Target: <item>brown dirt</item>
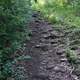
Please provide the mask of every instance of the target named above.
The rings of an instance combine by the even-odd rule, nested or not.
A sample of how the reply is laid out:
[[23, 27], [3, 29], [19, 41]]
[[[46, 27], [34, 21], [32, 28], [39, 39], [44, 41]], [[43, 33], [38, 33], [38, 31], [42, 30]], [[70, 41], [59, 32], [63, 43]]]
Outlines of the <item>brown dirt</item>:
[[64, 34], [62, 30], [55, 30], [53, 26], [54, 25], [52, 25], [46, 21], [37, 19], [34, 20], [30, 23], [30, 27], [29, 27], [32, 33], [31, 40], [27, 42], [27, 44], [25, 52], [26, 54], [31, 55], [32, 59], [31, 63], [29, 64], [32, 64], [27, 66], [28, 74], [28, 80], [78, 80], [77, 76], [72, 74], [73, 68], [69, 63], [66, 57], [65, 52], [65, 48], [64, 46], [65, 42], [64, 38]]
[[[21, 79], [19, 80], [79, 80], [76, 75], [74, 75], [72, 74], [73, 68], [69, 63], [66, 57], [65, 52], [65, 46], [64, 48], [65, 43], [63, 30], [56, 30], [53, 25], [52, 26], [49, 22], [36, 18], [29, 24], [29, 29], [30, 29], [32, 33], [31, 38], [30, 40], [26, 42], [24, 53], [25, 55], [29, 55], [33, 58], [29, 61], [25, 61], [25, 63], [20, 64], [24, 67], [25, 65], [25, 77], [27, 74], [27, 78]], [[36, 17], [35, 15], [34, 17]]]

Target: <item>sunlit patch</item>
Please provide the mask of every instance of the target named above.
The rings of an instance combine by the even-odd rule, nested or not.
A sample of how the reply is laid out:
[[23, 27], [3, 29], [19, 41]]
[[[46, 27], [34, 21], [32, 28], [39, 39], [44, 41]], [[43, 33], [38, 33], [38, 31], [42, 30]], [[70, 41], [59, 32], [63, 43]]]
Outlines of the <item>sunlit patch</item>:
[[39, 5], [44, 5], [45, 4], [45, 0], [38, 0]]
[[49, 17], [51, 20], [54, 16], [54, 14], [50, 14]]
[[48, 16], [49, 21], [53, 22], [54, 23], [58, 22], [57, 21], [55, 14], [52, 14]]
[[64, 6], [67, 2], [68, 4], [68, 0], [57, 0], [56, 3], [61, 6]]

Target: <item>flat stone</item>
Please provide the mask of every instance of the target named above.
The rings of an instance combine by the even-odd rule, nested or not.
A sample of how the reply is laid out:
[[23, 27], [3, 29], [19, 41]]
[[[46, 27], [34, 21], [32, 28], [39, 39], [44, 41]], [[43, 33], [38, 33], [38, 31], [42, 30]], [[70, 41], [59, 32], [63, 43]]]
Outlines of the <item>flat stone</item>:
[[54, 68], [55, 71], [59, 71], [61, 69], [57, 66], [55, 67]]
[[62, 54], [61, 57], [66, 57], [66, 55], [64, 54]]
[[68, 61], [67, 58], [63, 58], [59, 60], [62, 62], [64, 62]]
[[50, 53], [54, 51], [53, 50], [49, 50]]
[[66, 72], [66, 71], [65, 67], [61, 66], [57, 66], [53, 68], [55, 69], [54, 70], [57, 72], [63, 72], [61, 73], [65, 72]]
[[40, 45], [36, 45], [35, 48], [40, 48], [42, 46]]
[[44, 42], [45, 40], [46, 39], [41, 39], [40, 42]]
[[50, 34], [45, 34], [44, 33], [43, 38], [48, 39], [50, 36]]
[[47, 52], [45, 52], [40, 54], [46, 55], [50, 54]]
[[54, 65], [49, 65], [45, 68], [48, 70], [54, 68]]
[[33, 74], [33, 78], [44, 80], [49, 79], [49, 75], [44, 73], [39, 73], [34, 75]]
[[49, 45], [50, 44], [45, 44], [41, 43], [35, 46], [37, 48], [45, 47]]
[[65, 51], [64, 49], [61, 49], [56, 52], [58, 56], [59, 55], [61, 55], [66, 52]]
[[40, 45], [36, 45], [35, 48], [40, 48], [44, 51], [47, 51], [49, 46], [51, 45], [49, 44], [38, 44]]
[[58, 37], [63, 37], [64, 35], [60, 33], [56, 32], [58, 31], [54, 31], [50, 33], [52, 34], [51, 35]]

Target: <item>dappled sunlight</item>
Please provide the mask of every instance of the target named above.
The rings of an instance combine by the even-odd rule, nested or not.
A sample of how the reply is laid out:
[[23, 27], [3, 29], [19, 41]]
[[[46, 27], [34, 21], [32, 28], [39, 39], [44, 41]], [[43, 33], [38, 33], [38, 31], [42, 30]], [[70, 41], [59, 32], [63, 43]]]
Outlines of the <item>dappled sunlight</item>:
[[38, 0], [36, 4], [34, 0], [30, 1], [32, 2], [32, 8], [38, 10], [42, 11], [40, 10], [44, 11], [43, 10], [46, 3], [46, 0]]
[[[70, 23], [74, 25], [75, 24], [76, 27], [77, 25], [80, 26], [80, 22], [79, 21], [80, 20], [80, 17], [79, 16], [75, 16], [77, 10], [77, 13], [79, 13], [79, 10], [74, 6], [75, 8], [74, 9], [71, 2], [73, 1], [70, 2], [70, 1], [67, 0], [38, 0], [38, 2], [35, 4], [35, 7], [37, 10], [40, 10], [42, 14], [43, 13], [45, 17], [49, 18], [50, 21], [52, 21], [52, 20], [54, 21], [55, 19], [57, 19], [57, 21], [65, 22], [65, 23], [67, 22]], [[71, 17], [70, 15], [73, 15], [73, 17], [71, 18], [72, 20], [71, 22], [69, 22], [70, 19], [69, 19]], [[78, 5], [76, 4], [77, 2], [74, 5]], [[79, 8], [79, 5], [77, 6]], [[76, 17], [78, 17], [77, 20]], [[70, 4], [71, 3], [71, 4]]]
[[51, 20], [54, 16], [54, 14], [50, 14], [49, 17]]
[[60, 17], [56, 16], [58, 15], [54, 13], [50, 14], [48, 16], [49, 21], [51, 21], [53, 23], [59, 22], [60, 18], [59, 20]]
[[58, 3], [59, 6], [63, 6], [68, 3], [68, 0], [57, 0], [55, 1], [57, 5]]
[[38, 0], [38, 3], [40, 6], [44, 6], [46, 1], [44, 0]]

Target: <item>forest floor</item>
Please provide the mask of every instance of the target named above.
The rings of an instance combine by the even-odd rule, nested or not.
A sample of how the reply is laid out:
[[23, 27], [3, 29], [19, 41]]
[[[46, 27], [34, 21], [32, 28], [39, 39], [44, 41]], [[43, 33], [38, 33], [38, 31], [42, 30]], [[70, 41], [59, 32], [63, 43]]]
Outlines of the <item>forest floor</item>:
[[24, 73], [25, 77], [27, 72], [27, 78], [23, 79], [19, 79], [22, 80], [79, 80], [77, 76], [74, 74], [73, 73], [73, 68], [74, 70], [73, 66], [69, 65], [71, 64], [69, 63], [65, 53], [65, 46], [63, 45], [67, 45], [65, 43], [65, 39], [64, 37], [65, 35], [63, 30], [61, 29], [56, 29], [54, 28], [56, 27], [47, 21], [43, 20], [39, 18], [35, 18], [37, 17], [34, 14], [34, 19], [30, 22], [29, 27], [29, 28], [32, 33], [31, 38], [30, 40], [26, 42], [24, 53], [24, 55], [29, 55], [33, 58], [32, 59], [28, 61], [24, 61], [26, 62], [21, 64], [24, 68], [25, 65], [25, 75]]
[[[55, 29], [55, 26], [49, 23], [48, 21], [42, 20], [39, 18], [34, 18], [32, 22], [30, 23], [29, 27], [32, 33], [32, 35], [30, 41], [27, 42], [25, 53], [26, 53], [32, 57], [32, 61], [28, 64], [31, 64], [27, 66], [28, 74], [28, 78], [29, 76], [28, 80], [79, 80], [77, 76], [71, 72], [73, 72], [73, 66], [71, 66], [66, 57], [65, 50], [65, 40], [64, 36], [65, 38], [64, 30], [60, 29]], [[34, 17], [36, 17], [35, 14]]]

